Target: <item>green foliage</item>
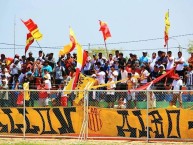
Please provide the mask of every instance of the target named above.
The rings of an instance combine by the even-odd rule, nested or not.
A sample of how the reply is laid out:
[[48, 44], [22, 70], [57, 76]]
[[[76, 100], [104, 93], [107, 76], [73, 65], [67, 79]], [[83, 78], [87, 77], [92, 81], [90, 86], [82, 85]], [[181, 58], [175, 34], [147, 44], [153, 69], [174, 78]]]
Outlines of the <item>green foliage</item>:
[[111, 54], [115, 55], [115, 51], [118, 49], [114, 49], [108, 50], [108, 47], [106, 52], [106, 48], [100, 47], [96, 48], [91, 48], [87, 51], [89, 51], [89, 55], [92, 56], [95, 54], [98, 56], [99, 51], [100, 52], [104, 55], [103, 56], [107, 58], [107, 51], [109, 55], [110, 54]]
[[187, 48], [188, 53], [192, 53], [193, 51], [193, 41], [190, 41], [188, 45], [188, 50]]

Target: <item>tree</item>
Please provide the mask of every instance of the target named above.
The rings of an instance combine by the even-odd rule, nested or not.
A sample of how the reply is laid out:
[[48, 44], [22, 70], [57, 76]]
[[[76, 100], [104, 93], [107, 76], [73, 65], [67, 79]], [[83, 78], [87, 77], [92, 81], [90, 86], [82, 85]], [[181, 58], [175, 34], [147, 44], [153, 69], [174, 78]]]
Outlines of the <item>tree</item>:
[[188, 50], [187, 48], [188, 53], [192, 53], [193, 51], [193, 41], [190, 41], [188, 45]]
[[[95, 53], [98, 57], [98, 53], [101, 52], [102, 53], [104, 57], [108, 58], [106, 50], [106, 48], [99, 47], [97, 48], [90, 48], [88, 51], [90, 56], [93, 56]], [[115, 51], [119, 49], [110, 49], [112, 50], [108, 50], [108, 54], [112, 54], [115, 55]]]

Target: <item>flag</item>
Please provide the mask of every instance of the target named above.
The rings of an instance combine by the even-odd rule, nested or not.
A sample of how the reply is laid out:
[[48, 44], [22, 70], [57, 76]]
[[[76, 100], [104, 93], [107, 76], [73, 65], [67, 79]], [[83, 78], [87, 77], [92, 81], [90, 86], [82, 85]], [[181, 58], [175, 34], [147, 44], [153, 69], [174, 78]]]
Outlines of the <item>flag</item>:
[[6, 65], [8, 66], [12, 63], [14, 59], [9, 57], [7, 58], [6, 59]]
[[71, 27], [70, 29], [70, 33], [69, 37], [70, 39], [70, 43], [69, 44], [64, 46], [63, 49], [61, 49], [60, 53], [59, 51], [59, 56], [67, 54], [74, 50], [74, 49], [76, 46], [77, 41], [74, 33]]
[[32, 35], [30, 34], [32, 33], [28, 33], [27, 36], [26, 42], [25, 53], [26, 53], [29, 48], [29, 47], [34, 41], [34, 39]]
[[84, 99], [84, 90], [86, 89], [90, 89], [94, 84], [96, 80], [94, 78], [88, 77], [84, 75], [81, 73], [80, 74], [78, 81], [77, 90], [81, 90], [77, 92], [77, 96], [74, 101], [77, 105], [83, 97]]
[[85, 64], [86, 62], [87, 56], [88, 56], [85, 50], [83, 50], [81, 45], [77, 43], [76, 47], [77, 45], [77, 64], [76, 71], [75, 80], [73, 85], [73, 89], [75, 89], [77, 85], [77, 80], [78, 82], [79, 75], [81, 71], [81, 70]]
[[63, 90], [64, 92], [64, 94], [70, 94], [72, 92], [73, 88], [74, 80], [75, 78], [74, 77], [68, 82], [67, 86], [65, 86]]
[[170, 22], [169, 19], [169, 12], [170, 11], [166, 12], [165, 17], [165, 26], [164, 37], [165, 43], [164, 47], [166, 47], [168, 45], [169, 35]]
[[102, 31], [103, 36], [104, 40], [105, 42], [107, 38], [111, 37], [111, 34], [109, 29], [107, 25], [108, 24], [104, 22], [99, 20], [100, 27], [99, 31]]
[[34, 39], [37, 40], [41, 40], [43, 36], [40, 32], [38, 28], [37, 24], [34, 23], [33, 20], [29, 19], [30, 20], [26, 21], [21, 20], [30, 32]]

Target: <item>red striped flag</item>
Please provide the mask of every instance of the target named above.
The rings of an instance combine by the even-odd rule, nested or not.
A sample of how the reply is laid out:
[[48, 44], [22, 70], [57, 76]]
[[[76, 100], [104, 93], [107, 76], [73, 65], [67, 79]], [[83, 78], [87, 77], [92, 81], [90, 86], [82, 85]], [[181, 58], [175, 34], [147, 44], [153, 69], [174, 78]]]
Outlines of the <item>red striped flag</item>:
[[112, 36], [111, 35], [109, 28], [108, 29], [107, 23], [104, 22], [99, 20], [100, 27], [99, 31], [101, 31], [103, 35], [104, 41], [106, 41], [106, 39], [107, 39]]
[[32, 33], [28, 33], [27, 36], [26, 42], [25, 53], [28, 51], [29, 47], [34, 41], [34, 39], [32, 35], [30, 34]]

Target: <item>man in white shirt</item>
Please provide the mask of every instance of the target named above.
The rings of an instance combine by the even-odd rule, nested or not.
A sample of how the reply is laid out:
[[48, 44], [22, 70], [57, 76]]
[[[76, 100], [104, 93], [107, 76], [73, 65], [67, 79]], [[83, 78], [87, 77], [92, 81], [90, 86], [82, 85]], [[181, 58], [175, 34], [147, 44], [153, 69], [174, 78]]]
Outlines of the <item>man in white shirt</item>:
[[171, 70], [174, 66], [174, 56], [173, 58], [172, 53], [173, 52], [169, 51], [167, 53], [166, 59], [167, 57], [167, 62], [166, 71], [167, 71]]
[[156, 57], [156, 53], [154, 51], [152, 54], [152, 58], [150, 60], [150, 71], [153, 72], [154, 68], [155, 65], [157, 60]]
[[107, 91], [108, 89], [106, 96], [105, 95], [105, 100], [108, 104], [108, 108], [113, 108], [114, 106], [115, 98], [115, 94], [114, 96], [115, 92], [113, 91], [109, 91], [111, 90], [115, 90], [115, 86], [116, 87], [114, 83], [113, 78], [114, 77], [110, 76], [108, 82], [106, 83], [110, 85], [107, 85]]
[[184, 73], [183, 68], [184, 70], [184, 65], [183, 65], [185, 61], [183, 57], [182, 58], [182, 53], [180, 50], [178, 53], [178, 58], [175, 59], [176, 69], [176, 73], [181, 77], [179, 78], [184, 79]]
[[173, 78], [174, 79], [171, 85], [171, 89], [173, 90], [177, 90], [173, 92], [173, 101], [172, 99], [173, 105], [177, 106], [176, 105], [177, 99], [178, 99], [180, 106], [181, 109], [182, 107], [182, 91], [181, 93], [183, 83], [181, 79], [178, 74], [174, 74], [171, 78]]
[[114, 65], [113, 64], [110, 68], [111, 70], [109, 72], [109, 77], [113, 77], [112, 78], [115, 83], [117, 81], [118, 73], [115, 69]]
[[96, 74], [98, 82], [100, 83], [98, 84], [105, 84], [105, 75], [106, 75], [104, 71], [103, 67], [100, 67], [100, 71]]
[[120, 66], [121, 80], [124, 80], [120, 83], [126, 83], [127, 80], [126, 80], [128, 76], [128, 72], [125, 70], [124, 66]]
[[143, 64], [142, 63], [141, 69], [140, 82], [141, 86], [147, 83], [148, 82], [149, 72], [145, 69], [145, 65]]

